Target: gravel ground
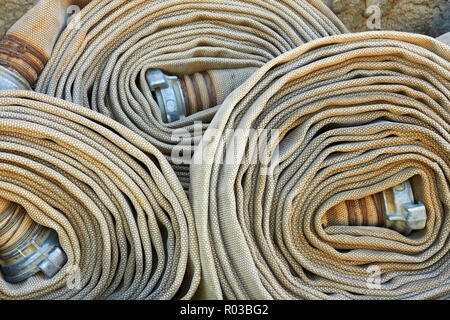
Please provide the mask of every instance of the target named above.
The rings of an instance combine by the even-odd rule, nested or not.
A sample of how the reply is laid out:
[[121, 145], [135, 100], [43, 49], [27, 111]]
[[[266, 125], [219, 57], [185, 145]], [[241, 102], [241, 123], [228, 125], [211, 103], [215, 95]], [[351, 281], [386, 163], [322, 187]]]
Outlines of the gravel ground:
[[0, 38], [4, 36], [6, 32], [9, 28], [16, 21], [30, 8], [39, 0], [0, 0]]
[[405, 31], [424, 34], [435, 37], [450, 31], [450, 0], [322, 0], [333, 10], [350, 30], [354, 32], [369, 30], [367, 23], [368, 17], [364, 15], [367, 8], [373, 5], [378, 5], [381, 10], [380, 22], [382, 30], [390, 30]]
[[[408, 31], [425, 34], [435, 37], [450, 31], [450, 0], [322, 0], [333, 10], [352, 32], [368, 30], [367, 23], [368, 17], [364, 15], [366, 8], [376, 3], [381, 8], [381, 29], [388, 30]], [[0, 38], [4, 36], [9, 27], [27, 11], [37, 0], [0, 0]]]

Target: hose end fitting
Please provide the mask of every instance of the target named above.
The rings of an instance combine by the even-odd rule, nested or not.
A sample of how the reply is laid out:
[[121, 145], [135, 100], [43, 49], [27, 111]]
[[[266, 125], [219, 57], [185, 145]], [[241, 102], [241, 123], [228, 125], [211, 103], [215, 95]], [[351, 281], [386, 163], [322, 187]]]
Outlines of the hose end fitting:
[[16, 72], [1, 65], [0, 66], [0, 90], [31, 90], [31, 87], [26, 79]]
[[146, 72], [146, 79], [149, 86], [155, 97], [160, 108], [163, 120], [169, 123], [183, 119], [197, 113], [204, 111], [222, 104], [227, 96], [248, 79], [257, 69], [253, 67], [235, 69], [216, 69], [182, 75], [178, 77], [166, 75], [160, 69], [151, 69]]
[[53, 230], [37, 224], [27, 214], [24, 208], [16, 204], [10, 203], [8, 207], [0, 213], [0, 262], [1, 270], [5, 280], [11, 283], [16, 283], [24, 280], [41, 271], [47, 278], [51, 278], [64, 266], [67, 261], [67, 256], [60, 247], [57, 233]]
[[413, 192], [410, 181], [408, 180], [390, 189], [383, 191], [383, 209], [385, 217], [385, 227], [396, 230], [406, 236], [415, 230], [420, 230], [425, 228], [427, 219], [427, 214], [425, 206], [421, 201], [415, 202]]
[[340, 225], [357, 226], [374, 226], [388, 228], [394, 230], [407, 236], [414, 230], [421, 230], [425, 228], [427, 220], [427, 214], [425, 205], [420, 201], [415, 201], [413, 192], [410, 181], [407, 181], [381, 192], [356, 200], [346, 200], [330, 209], [324, 216], [322, 222], [324, 226]]
[[48, 60], [45, 56], [32, 46], [28, 44], [23, 40], [18, 37], [12, 35], [8, 35], [0, 41], [0, 65], [5, 67], [15, 72], [28, 82], [30, 87], [35, 83], [38, 77], [44, 68]]
[[146, 79], [151, 89], [154, 93], [161, 112], [162, 117], [165, 122], [169, 123], [180, 120], [186, 117], [186, 108], [180, 83], [178, 77], [165, 75], [160, 69], [153, 69], [146, 72]]

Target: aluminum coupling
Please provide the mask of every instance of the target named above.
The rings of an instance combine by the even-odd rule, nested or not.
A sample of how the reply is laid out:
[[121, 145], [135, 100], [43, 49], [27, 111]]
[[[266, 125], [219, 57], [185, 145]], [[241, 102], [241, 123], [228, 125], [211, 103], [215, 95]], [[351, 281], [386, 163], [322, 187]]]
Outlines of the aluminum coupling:
[[60, 247], [57, 233], [53, 230], [37, 224], [30, 218], [23, 207], [16, 204], [2, 200], [0, 208], [4, 208], [0, 214], [0, 261], [1, 271], [5, 280], [12, 283], [16, 283], [24, 280], [41, 271], [46, 277], [51, 278], [64, 266], [67, 261], [67, 256]]
[[146, 78], [150, 88], [154, 93], [161, 112], [162, 117], [164, 122], [171, 123], [185, 118], [187, 113], [180, 82], [176, 76], [165, 75], [160, 69], [156, 69], [146, 71]]
[[425, 228], [427, 220], [427, 214], [425, 205], [420, 201], [415, 201], [411, 183], [409, 180], [386, 190], [355, 200], [346, 200], [333, 207], [323, 216], [322, 223], [325, 226], [337, 225], [383, 227], [391, 229], [408, 236], [413, 231]]
[[31, 90], [31, 87], [27, 80], [14, 70], [8, 68], [1, 65], [0, 66], [0, 90]]
[[390, 189], [383, 191], [383, 208], [385, 219], [385, 227], [396, 230], [404, 235], [408, 235], [414, 230], [420, 230], [425, 228], [427, 220], [427, 214], [425, 205], [420, 201], [415, 202], [414, 196], [410, 181], [408, 180]]
[[257, 69], [253, 67], [233, 69], [215, 69], [178, 76], [165, 74], [162, 70], [156, 69], [151, 69], [146, 72], [146, 80], [159, 106], [163, 121], [169, 123], [183, 119], [192, 115], [212, 108], [222, 104], [228, 95], [248, 79]]

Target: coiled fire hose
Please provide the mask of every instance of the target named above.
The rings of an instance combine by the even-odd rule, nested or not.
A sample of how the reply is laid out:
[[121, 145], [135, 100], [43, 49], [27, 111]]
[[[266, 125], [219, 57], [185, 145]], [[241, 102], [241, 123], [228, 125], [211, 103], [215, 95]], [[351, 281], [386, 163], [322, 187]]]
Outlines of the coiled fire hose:
[[[56, 1], [42, 0], [9, 30], [6, 37], [0, 41], [0, 90], [23, 89], [30, 90], [46, 63], [59, 34], [67, 22], [67, 13], [71, 7], [82, 4], [87, 1]], [[0, 198], [0, 262], [2, 274], [5, 280], [12, 283], [22, 282], [40, 271], [50, 279], [67, 263], [67, 256], [61, 249], [56, 232], [33, 221], [23, 208], [16, 203], [10, 202]]]
[[103, 115], [65, 101], [29, 91], [0, 91], [0, 193], [3, 199], [19, 204], [36, 223], [55, 230], [68, 260], [63, 269], [51, 278], [44, 277], [39, 273], [28, 279], [13, 285], [0, 277], [0, 298], [95, 299], [155, 299], [190, 298], [195, 291], [199, 280], [200, 270], [197, 244], [192, 213], [188, 200], [174, 172], [162, 154], [152, 145], [130, 130]]
[[[152, 143], [168, 158], [185, 188], [189, 186], [189, 165], [193, 150], [220, 104], [230, 92], [242, 83], [258, 68], [276, 56], [311, 40], [348, 31], [344, 26], [321, 0], [211, 0], [193, 1], [177, 0], [141, 1], [113, 0], [93, 0], [78, 15], [78, 23], [63, 32], [55, 47], [54, 51], [36, 86], [37, 91], [77, 103], [111, 117], [135, 131]], [[193, 123], [202, 121], [197, 127]]]
[[425, 36], [392, 32], [370, 32], [361, 34], [341, 35], [313, 41], [282, 55], [265, 65], [225, 100], [210, 125], [193, 157], [191, 197], [200, 245], [202, 274], [199, 296], [205, 298], [272, 299], [329, 299], [449, 298], [450, 292], [449, 236], [450, 220], [450, 47]]
[[[159, 152], [134, 134], [108, 119], [104, 119], [86, 111], [67, 103], [31, 93], [3, 92], [0, 96], [1, 175], [0, 224], [0, 262], [3, 279], [0, 285], [0, 298], [173, 298], [189, 298], [195, 291], [199, 278], [198, 248], [189, 205], [174, 174]], [[66, 15], [84, 1], [52, 1], [42, 0], [15, 25], [0, 44], [0, 89], [30, 89], [45, 65], [60, 32], [69, 22]]]

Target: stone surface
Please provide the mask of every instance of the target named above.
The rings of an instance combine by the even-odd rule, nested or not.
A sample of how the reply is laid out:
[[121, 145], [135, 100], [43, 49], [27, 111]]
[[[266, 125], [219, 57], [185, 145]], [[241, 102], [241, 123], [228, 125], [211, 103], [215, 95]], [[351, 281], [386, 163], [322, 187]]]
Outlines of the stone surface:
[[352, 32], [372, 30], [368, 25], [367, 21], [373, 21], [375, 12], [365, 13], [368, 8], [374, 5], [380, 7], [380, 21], [382, 30], [392, 30], [412, 32], [424, 34], [435, 37], [450, 31], [450, 0], [322, 0], [332, 9]]
[[[372, 5], [377, 5], [380, 7], [381, 19], [381, 29], [386, 30], [393, 30], [413, 32], [425, 34], [435, 37], [450, 31], [450, 0], [321, 0], [333, 9], [333, 10], [352, 32], [369, 30], [366, 22], [374, 16], [366, 14], [366, 9]], [[0, 0], [0, 38], [4, 36], [9, 27], [27, 11], [37, 0]]]
[[12, 25], [30, 8], [38, 1], [36, 0], [0, 0], [0, 38], [2, 38], [11, 25]]

